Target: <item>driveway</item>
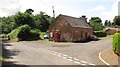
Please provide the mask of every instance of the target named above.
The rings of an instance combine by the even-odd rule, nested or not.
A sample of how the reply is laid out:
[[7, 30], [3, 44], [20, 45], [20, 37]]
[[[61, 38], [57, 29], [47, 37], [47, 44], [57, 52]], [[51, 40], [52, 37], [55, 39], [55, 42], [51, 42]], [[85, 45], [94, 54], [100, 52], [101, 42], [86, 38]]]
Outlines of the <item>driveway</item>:
[[[106, 65], [100, 61], [98, 57], [98, 53], [103, 50], [107, 48], [111, 48], [112, 44], [112, 39], [107, 39], [109, 40], [92, 41], [87, 43], [50, 43], [42, 41], [38, 40], [40, 41], [28, 41], [14, 42], [4, 43], [5, 48], [9, 51], [8, 57], [10, 55], [12, 58], [8, 58], [9, 61], [14, 62], [14, 64], [31, 65], [94, 65], [92, 66], [97, 65]], [[11, 55], [9, 54], [12, 54], [13, 52], [13, 55]]]

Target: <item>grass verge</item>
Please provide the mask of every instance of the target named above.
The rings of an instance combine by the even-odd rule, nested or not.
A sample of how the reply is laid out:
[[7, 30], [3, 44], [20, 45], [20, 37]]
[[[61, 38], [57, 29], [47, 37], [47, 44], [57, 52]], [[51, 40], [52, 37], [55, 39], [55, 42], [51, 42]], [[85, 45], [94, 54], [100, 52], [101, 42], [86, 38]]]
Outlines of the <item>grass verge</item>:
[[100, 40], [105, 40], [113, 37], [113, 35], [108, 35], [105, 37], [99, 37]]

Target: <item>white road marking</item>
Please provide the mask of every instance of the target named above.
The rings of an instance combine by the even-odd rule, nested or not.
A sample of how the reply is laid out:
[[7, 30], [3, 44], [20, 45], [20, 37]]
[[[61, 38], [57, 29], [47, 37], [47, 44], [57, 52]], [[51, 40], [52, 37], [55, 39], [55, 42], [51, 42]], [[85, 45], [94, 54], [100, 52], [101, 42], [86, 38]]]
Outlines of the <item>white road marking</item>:
[[94, 65], [96, 64], [89, 63], [89, 65]]
[[73, 61], [72, 59], [68, 59], [66, 60]]
[[53, 52], [57, 54], [59, 52]]
[[67, 57], [70, 58], [74, 58], [72, 57]]
[[105, 61], [101, 58], [101, 54], [102, 50], [99, 54], [99, 59], [104, 63], [107, 65], [111, 65]]
[[83, 61], [80, 62], [87, 63], [89, 62]]
[[63, 56], [67, 56], [69, 55], [63, 54]]
[[61, 55], [57, 55], [59, 57], [63, 57]]
[[60, 55], [63, 53], [58, 53]]
[[87, 65], [85, 64], [80, 64], [83, 65]]
[[67, 57], [63, 57], [61, 58], [67, 59]]
[[57, 54], [52, 54], [55, 55]]
[[[74, 61], [74, 63], [82, 65], [95, 65], [96, 64], [89, 63], [85, 61], [78, 61], [80, 60], [76, 58], [74, 58], [72, 57], [65, 54], [64, 54], [50, 50], [41, 49], [41, 51], [54, 55], [58, 55], [56, 56], [61, 57], [70, 61]], [[80, 63], [82, 62], [82, 64]]]
[[45, 53], [49, 53], [51, 52], [47, 52]]
[[74, 61], [74, 63], [81, 64], [80, 62], [76, 61]]
[[79, 59], [75, 58], [74, 59], [74, 60], [79, 61]]
[[50, 53], [48, 54], [52, 54], [54, 53]]

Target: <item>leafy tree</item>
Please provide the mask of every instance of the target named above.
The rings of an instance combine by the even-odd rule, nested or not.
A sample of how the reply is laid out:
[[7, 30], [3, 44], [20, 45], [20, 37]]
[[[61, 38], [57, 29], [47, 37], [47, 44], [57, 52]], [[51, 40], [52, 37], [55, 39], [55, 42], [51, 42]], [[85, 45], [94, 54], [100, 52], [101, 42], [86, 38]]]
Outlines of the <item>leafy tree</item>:
[[32, 9], [28, 9], [24, 12], [27, 13], [31, 14], [35, 11]]
[[108, 20], [105, 20], [105, 21], [104, 25], [106, 26], [110, 26], [109, 27], [113, 24]]
[[115, 18], [113, 20], [113, 25], [120, 25], [120, 16], [115, 16]]
[[15, 27], [15, 22], [13, 20], [13, 16], [7, 16], [9, 17], [4, 17], [2, 18], [0, 23], [0, 27], [2, 27], [2, 33], [6, 33], [6, 34], [12, 31]]
[[41, 12], [38, 14], [34, 16], [32, 13], [35, 11], [31, 9], [27, 9], [26, 11], [22, 13], [23, 12], [19, 12], [14, 15], [7, 17], [3, 17], [1, 18], [0, 16], [0, 27], [2, 27], [2, 32], [7, 34], [8, 33], [9, 33], [14, 29], [22, 25], [25, 25], [26, 24], [30, 26], [31, 28], [31, 29], [35, 30], [33, 29], [44, 31], [42, 32], [46, 32], [47, 31], [50, 24], [52, 23], [53, 19], [53, 18], [43, 12]]
[[111, 25], [112, 27], [112, 24], [110, 20], [108, 23], [109, 28]]
[[105, 21], [104, 25], [107, 26], [108, 26], [108, 20], [105, 20]]
[[102, 20], [98, 17], [91, 17], [91, 19], [89, 21], [90, 26], [92, 26], [95, 32], [96, 31], [103, 30], [104, 26], [103, 27]]
[[25, 12], [25, 13], [18, 12], [14, 17], [14, 21], [16, 22], [17, 26], [21, 26], [22, 25], [27, 24], [33, 28], [35, 27], [34, 20], [34, 16], [31, 14]]
[[35, 16], [35, 20], [36, 22], [35, 23], [37, 28], [41, 30], [42, 32], [46, 32], [47, 31], [50, 24], [51, 22], [52, 24], [52, 18], [43, 12], [41, 12]]

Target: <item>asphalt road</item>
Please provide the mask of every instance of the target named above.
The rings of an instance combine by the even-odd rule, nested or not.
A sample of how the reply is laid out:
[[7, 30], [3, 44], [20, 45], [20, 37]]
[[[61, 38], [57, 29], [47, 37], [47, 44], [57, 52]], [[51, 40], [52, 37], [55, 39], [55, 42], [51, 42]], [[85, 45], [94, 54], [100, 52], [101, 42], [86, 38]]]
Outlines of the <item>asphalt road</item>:
[[92, 66], [99, 65], [106, 65], [100, 61], [98, 57], [98, 53], [103, 50], [107, 48], [111, 48], [112, 44], [112, 39], [107, 39], [109, 40], [92, 41], [87, 43], [50, 43], [42, 41], [33, 41], [29, 42], [31, 41], [14, 42], [4, 43], [5, 48], [8, 50], [9, 54], [6, 54], [12, 58], [8, 58], [9, 61], [14, 63], [14, 64], [31, 65], [94, 65]]

